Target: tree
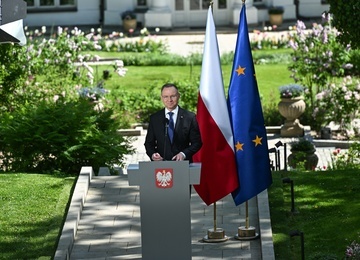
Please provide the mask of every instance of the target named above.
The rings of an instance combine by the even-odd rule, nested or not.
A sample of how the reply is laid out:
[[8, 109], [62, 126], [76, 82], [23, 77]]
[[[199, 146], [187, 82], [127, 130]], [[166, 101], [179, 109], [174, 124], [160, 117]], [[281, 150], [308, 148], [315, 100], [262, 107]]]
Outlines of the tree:
[[333, 14], [333, 26], [337, 28], [341, 34], [338, 37], [340, 41], [345, 45], [350, 43], [352, 48], [355, 49], [360, 48], [360, 18], [359, 20], [360, 12], [360, 0], [327, 0], [330, 5], [330, 13]]

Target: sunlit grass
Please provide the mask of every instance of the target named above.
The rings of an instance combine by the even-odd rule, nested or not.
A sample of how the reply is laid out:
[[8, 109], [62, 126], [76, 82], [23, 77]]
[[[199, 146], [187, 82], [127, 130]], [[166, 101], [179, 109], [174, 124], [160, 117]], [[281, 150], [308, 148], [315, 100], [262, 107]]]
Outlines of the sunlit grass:
[[[269, 190], [269, 199], [276, 259], [301, 259], [300, 237], [294, 237], [290, 238], [289, 233], [294, 230], [298, 230], [304, 232], [305, 250], [305, 259], [344, 259], [346, 247], [354, 240], [359, 241], [360, 235], [358, 227], [360, 212], [360, 170], [345, 171], [287, 172], [273, 172], [273, 183]], [[290, 177], [294, 182], [295, 214], [291, 213], [291, 200], [290, 185], [281, 183], [283, 177]]]
[[[101, 65], [97, 67], [97, 77], [100, 81], [103, 70], [110, 70], [112, 76], [107, 80], [105, 82], [105, 88], [110, 90], [119, 85], [121, 89], [133, 92], [144, 92], [151, 86], [156, 85], [160, 86], [167, 82], [171, 82], [195, 79], [199, 79], [201, 72], [201, 66], [127, 66], [128, 71], [125, 77], [120, 77], [113, 72], [111, 65]], [[293, 82], [291, 78], [286, 64], [265, 64], [263, 65], [256, 65], [255, 68], [259, 91], [264, 103], [271, 101], [273, 96], [276, 101], [280, 100], [278, 87]], [[230, 80], [232, 65], [223, 65], [222, 68], [225, 91], [227, 91]]]
[[54, 253], [56, 249], [58, 236], [61, 230], [72, 188], [74, 183], [75, 177], [60, 176], [40, 174], [13, 174], [0, 174], [0, 206], [1, 210], [0, 219], [0, 259], [52, 259]]

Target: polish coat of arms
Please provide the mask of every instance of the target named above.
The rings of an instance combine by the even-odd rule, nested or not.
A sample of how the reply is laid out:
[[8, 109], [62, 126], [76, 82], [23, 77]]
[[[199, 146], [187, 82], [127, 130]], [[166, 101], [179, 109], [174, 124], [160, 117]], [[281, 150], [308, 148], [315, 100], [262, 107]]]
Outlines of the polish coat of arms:
[[165, 168], [161, 169], [155, 169], [155, 178], [156, 186], [159, 188], [171, 188], [173, 185], [173, 169]]

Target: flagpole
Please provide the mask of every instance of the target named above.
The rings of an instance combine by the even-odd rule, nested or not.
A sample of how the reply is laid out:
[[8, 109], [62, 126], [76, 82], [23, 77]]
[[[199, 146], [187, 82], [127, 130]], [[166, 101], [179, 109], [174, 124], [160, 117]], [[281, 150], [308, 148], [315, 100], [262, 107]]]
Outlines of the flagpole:
[[246, 229], [250, 228], [249, 227], [249, 220], [248, 205], [248, 201], [246, 201]]
[[[235, 237], [236, 239], [241, 240], [248, 240], [255, 239], [259, 237], [259, 235], [256, 231], [255, 227], [250, 226], [249, 221], [249, 206], [248, 199], [245, 204], [245, 227], [243, 226], [238, 227], [238, 233]], [[242, 0], [244, 6], [246, 0]]]
[[259, 237], [259, 235], [260, 234], [256, 233], [256, 228], [252, 226], [250, 226], [249, 221], [249, 203], [250, 202], [246, 201], [245, 206], [245, 226], [242, 226], [238, 227], [238, 232], [235, 236], [235, 239], [242, 240], [251, 240], [255, 239]]
[[214, 226], [214, 229], [212, 230], [216, 231], [217, 230], [216, 215], [217, 215], [216, 208], [216, 202], [214, 202], [214, 224], [213, 222]]
[[216, 211], [217, 205], [216, 207], [216, 202], [213, 203], [214, 214], [213, 223], [213, 227], [212, 229], [208, 229], [207, 234], [203, 239], [204, 242], [213, 243], [225, 242], [226, 241], [230, 238], [225, 235], [225, 230], [221, 228], [217, 228], [216, 213], [217, 209]]
[[[262, 113], [259, 95], [257, 91], [257, 81], [250, 75], [255, 75], [249, 39], [246, 15], [246, 0], [242, 0], [242, 6], [239, 19], [238, 36], [234, 56], [233, 69], [238, 68], [244, 70], [243, 73], [232, 74], [230, 81], [228, 100], [231, 108], [230, 113], [234, 135], [234, 139], [245, 140], [244, 142], [254, 141], [250, 135], [250, 128], [254, 129], [258, 125], [250, 119], [257, 117], [263, 118]], [[257, 148], [248, 145], [249, 150], [240, 149], [242, 153], [237, 157], [239, 182], [244, 186], [233, 192], [234, 202], [238, 205], [245, 202], [245, 226], [238, 226], [238, 231], [234, 238], [241, 240], [251, 240], [259, 237], [254, 226], [251, 226], [249, 222], [249, 202], [255, 204], [257, 203], [256, 195], [272, 183], [271, 173], [267, 159], [268, 155], [267, 143], [266, 142]], [[250, 109], [245, 102], [239, 103], [238, 101], [246, 98], [255, 99], [254, 105]], [[243, 167], [245, 160], [251, 158], [259, 157], [266, 158], [261, 162], [249, 161], [247, 167]], [[259, 132], [266, 139], [266, 130], [264, 127], [264, 123], [259, 120]], [[244, 118], [250, 118], [244, 125]], [[239, 123], [241, 122], [242, 131], [239, 130]], [[258, 178], [264, 178], [261, 183]], [[238, 116], [243, 113], [247, 116]], [[239, 142], [242, 148], [244, 144]], [[251, 186], [254, 190], [247, 188]], [[246, 68], [249, 73], [245, 73]], [[249, 176], [253, 176], [250, 178], [244, 178]], [[239, 91], [241, 85], [242, 91]]]
[[[228, 237], [225, 235], [225, 231], [221, 228], [217, 228], [217, 223], [216, 219], [217, 211], [216, 202], [214, 202], [213, 205], [213, 215], [214, 213], [213, 220], [213, 229], [208, 229], [207, 234], [203, 239], [204, 242], [215, 243], [228, 241]], [[211, 1], [210, 4], [211, 11], [213, 14], [213, 1]]]

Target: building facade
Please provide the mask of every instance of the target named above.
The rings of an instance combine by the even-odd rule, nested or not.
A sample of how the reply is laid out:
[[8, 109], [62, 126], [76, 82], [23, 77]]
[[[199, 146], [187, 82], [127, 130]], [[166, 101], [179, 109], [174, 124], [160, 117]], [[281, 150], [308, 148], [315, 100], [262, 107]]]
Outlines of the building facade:
[[[27, 3], [27, 16], [24, 20], [24, 25], [33, 26], [62, 26], [95, 25], [103, 26], [110, 25], [122, 25], [121, 13], [127, 10], [133, 10], [137, 15], [137, 21], [140, 27], [179, 28], [204, 27], [206, 23], [207, 11], [211, 0], [25, 0]], [[329, 10], [329, 6], [325, 0], [246, 0], [247, 14], [248, 24], [255, 24], [263, 23], [269, 20], [267, 9], [272, 6], [282, 6], [284, 9], [283, 19], [287, 20], [292, 20], [304, 17], [320, 17], [323, 12]], [[213, 10], [215, 23], [219, 26], [234, 26], [238, 24], [240, 11], [244, 0], [213, 0]]]

